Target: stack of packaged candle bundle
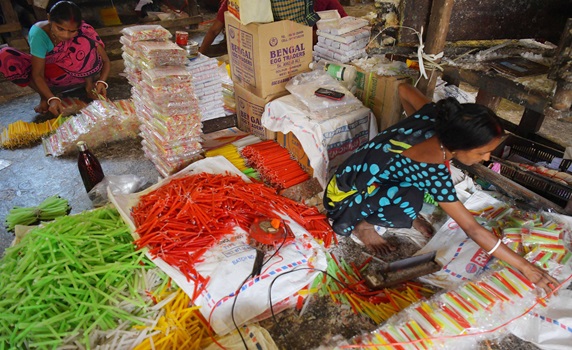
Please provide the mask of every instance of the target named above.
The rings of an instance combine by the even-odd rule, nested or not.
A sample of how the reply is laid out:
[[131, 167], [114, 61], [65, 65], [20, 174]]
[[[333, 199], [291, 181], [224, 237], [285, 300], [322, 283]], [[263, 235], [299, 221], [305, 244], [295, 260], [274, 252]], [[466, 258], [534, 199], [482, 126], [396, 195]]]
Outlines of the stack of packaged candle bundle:
[[102, 100], [97, 100], [92, 102], [78, 114], [69, 118], [50, 136], [43, 140], [43, 145], [46, 155], [60, 156], [71, 152], [75, 150], [77, 141], [84, 141], [94, 148], [105, 143], [132, 138], [136, 138], [139, 128], [139, 122], [135, 115], [135, 110], [132, 102], [125, 100], [121, 100], [113, 102]]
[[141, 123], [140, 128], [141, 132], [143, 149], [147, 157], [153, 162], [160, 173], [164, 176], [170, 175], [196, 160], [201, 158], [202, 147], [200, 142], [202, 133], [201, 115], [198, 106], [198, 102], [194, 95], [191, 72], [184, 67], [167, 66], [143, 71], [141, 84], [133, 89], [133, 98], [137, 115]]
[[[139, 26], [128, 27], [121, 30], [123, 36], [118, 40], [122, 43], [124, 69], [127, 79], [132, 86], [136, 86], [141, 80], [141, 70], [148, 68], [148, 64], [154, 65], [149, 62], [151, 56], [155, 57], [159, 53], [153, 51], [151, 46], [145, 46], [147, 54], [139, 52], [136, 44], [147, 41], [167, 43], [169, 39], [173, 36], [168, 30], [159, 25], [143, 25]], [[179, 55], [175, 55], [175, 61]], [[180, 49], [184, 55], [185, 51]], [[161, 61], [166, 61], [166, 58]]]
[[[122, 30], [123, 35], [120, 40], [123, 45], [123, 56], [125, 63], [125, 71], [132, 86], [132, 94], [137, 116], [141, 124], [140, 128], [144, 153], [155, 165], [161, 175], [167, 176], [181, 169], [193, 161], [200, 158], [201, 147], [200, 138], [202, 132], [201, 115], [198, 101], [195, 95], [193, 72], [185, 67], [188, 62], [186, 51], [168, 39], [172, 36], [165, 28], [158, 25], [144, 25], [126, 28]], [[205, 83], [197, 88], [206, 88]], [[207, 108], [214, 107], [210, 104]]]
[[205, 56], [199, 53], [198, 56], [187, 64], [187, 69], [192, 73], [192, 83], [198, 103], [199, 110], [203, 121], [225, 116], [223, 97], [222, 80], [219, 71], [217, 59]]
[[318, 37], [318, 41], [314, 48], [314, 60], [323, 59], [346, 63], [359, 58], [367, 56], [366, 47], [369, 41], [371, 27], [368, 26], [369, 22], [367, 20], [349, 16], [342, 18], [328, 21], [323, 24], [319, 24], [317, 32]]

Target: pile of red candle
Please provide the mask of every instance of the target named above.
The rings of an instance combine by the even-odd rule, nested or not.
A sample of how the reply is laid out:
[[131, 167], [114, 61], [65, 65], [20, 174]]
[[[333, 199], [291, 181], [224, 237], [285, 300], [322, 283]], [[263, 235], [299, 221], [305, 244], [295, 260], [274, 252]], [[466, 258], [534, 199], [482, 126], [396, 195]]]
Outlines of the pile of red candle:
[[206, 284], [195, 271], [194, 264], [200, 261], [201, 256], [225, 236], [233, 233], [236, 224], [247, 232], [256, 217], [264, 216], [275, 217], [277, 213], [285, 214], [302, 226], [316, 239], [328, 247], [335, 235], [325, 216], [314, 207], [310, 207], [278, 195], [275, 190], [259, 182], [247, 183], [240, 176], [201, 173], [173, 179], [166, 184], [140, 197], [138, 204], [133, 207], [131, 213], [140, 238], [135, 241], [139, 248], [148, 246], [151, 254], [178, 268], [189, 279], [198, 283]]
[[246, 158], [249, 164], [257, 170], [263, 180], [279, 190], [291, 187], [295, 185], [303, 182], [309, 179], [309, 175], [301, 168], [300, 164], [293, 160], [288, 151], [273, 140], [268, 140], [244, 147], [241, 152], [242, 156]]

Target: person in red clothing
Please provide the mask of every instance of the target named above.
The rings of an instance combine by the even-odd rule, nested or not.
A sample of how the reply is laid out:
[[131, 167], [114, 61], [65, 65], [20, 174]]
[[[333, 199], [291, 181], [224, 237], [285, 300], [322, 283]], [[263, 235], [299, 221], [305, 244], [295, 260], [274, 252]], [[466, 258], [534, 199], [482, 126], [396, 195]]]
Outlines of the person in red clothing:
[[[205, 35], [205, 36], [198, 51], [203, 54], [207, 51], [215, 39], [221, 32], [224, 28], [225, 24], [224, 19], [224, 14], [228, 9], [228, 5], [227, 0], [222, 0], [216, 18], [211, 26]], [[336, 0], [314, 0], [314, 11], [337, 10], [341, 17], [346, 17], [347, 15], [342, 5]]]

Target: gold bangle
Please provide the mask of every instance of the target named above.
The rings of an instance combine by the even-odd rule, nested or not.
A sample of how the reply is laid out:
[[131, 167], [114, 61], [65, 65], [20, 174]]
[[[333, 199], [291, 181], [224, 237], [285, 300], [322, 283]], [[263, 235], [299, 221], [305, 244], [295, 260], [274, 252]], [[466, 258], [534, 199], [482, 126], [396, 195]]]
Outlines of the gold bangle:
[[98, 80], [97, 82], [96, 80], [96, 85], [99, 83], [103, 84], [105, 87], [105, 89], [108, 89], [109, 86], [107, 82], [106, 84], [106, 82], [102, 80]]
[[61, 99], [58, 97], [54, 96], [50, 98], [47, 101], [48, 106], [50, 105], [51, 101], [56, 100], [60, 101], [61, 103]]

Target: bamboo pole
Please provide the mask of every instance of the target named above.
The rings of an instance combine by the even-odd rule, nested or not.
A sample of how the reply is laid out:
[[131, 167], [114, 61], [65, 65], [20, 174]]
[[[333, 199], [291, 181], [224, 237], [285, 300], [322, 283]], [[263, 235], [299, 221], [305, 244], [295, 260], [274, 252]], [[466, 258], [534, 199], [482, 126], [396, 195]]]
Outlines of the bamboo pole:
[[[430, 17], [426, 37], [425, 53], [430, 54], [436, 54], [443, 52], [449, 28], [450, 20], [454, 3], [454, 0], [434, 0], [432, 4]], [[428, 74], [428, 79], [422, 78], [419, 82], [417, 87], [429, 98], [432, 99], [437, 79], [440, 74], [438, 70], [434, 70], [426, 73]]]

